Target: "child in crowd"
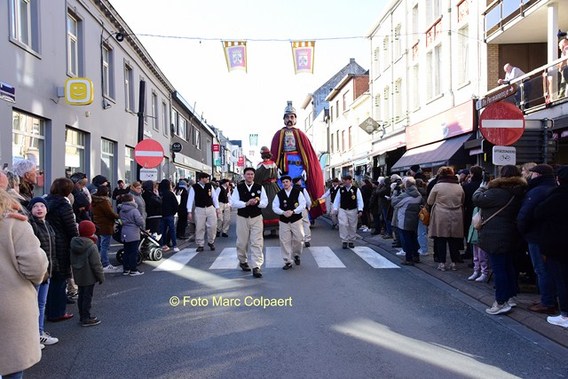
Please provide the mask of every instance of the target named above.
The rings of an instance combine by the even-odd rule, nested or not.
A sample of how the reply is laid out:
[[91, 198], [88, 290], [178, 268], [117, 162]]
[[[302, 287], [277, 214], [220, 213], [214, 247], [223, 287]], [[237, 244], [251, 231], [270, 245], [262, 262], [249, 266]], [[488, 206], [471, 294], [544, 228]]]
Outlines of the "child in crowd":
[[80, 321], [82, 326], [92, 326], [100, 324], [101, 321], [95, 316], [91, 316], [90, 312], [95, 282], [102, 284], [104, 280], [104, 274], [98, 249], [96, 244], [97, 238], [95, 235], [96, 229], [95, 225], [91, 221], [85, 220], [79, 223], [79, 237], [74, 237], [71, 241], [71, 265], [76, 284], [78, 285], [78, 300], [77, 302], [80, 315]]
[[[473, 256], [474, 271], [472, 275], [467, 279], [470, 281], [483, 282], [487, 280], [488, 276], [488, 257], [486, 252], [479, 247], [478, 242], [478, 232], [475, 228], [472, 221], [469, 229], [467, 242], [472, 244]], [[473, 211], [473, 215], [479, 212], [479, 208], [475, 207]]]
[[39, 320], [39, 326], [40, 342], [42, 349], [47, 345], [52, 345], [58, 342], [58, 338], [53, 337], [44, 330], [44, 322], [45, 308], [47, 299], [47, 295], [49, 287], [49, 279], [51, 275], [53, 257], [55, 253], [55, 233], [53, 229], [46, 219], [47, 211], [48, 213], [47, 203], [45, 199], [41, 197], [36, 197], [31, 199], [28, 205], [28, 209], [31, 213], [29, 220], [35, 235], [40, 242], [40, 246], [46, 254], [48, 259], [48, 269], [43, 281], [40, 285], [36, 286], [38, 294]]
[[120, 212], [120, 217], [122, 221], [121, 237], [124, 244], [123, 269], [123, 276], [138, 276], [144, 274], [137, 269], [137, 264], [138, 246], [140, 242], [140, 229], [144, 229], [145, 225], [145, 222], [140, 212], [138, 210], [132, 194], [126, 194], [122, 196], [122, 202]]

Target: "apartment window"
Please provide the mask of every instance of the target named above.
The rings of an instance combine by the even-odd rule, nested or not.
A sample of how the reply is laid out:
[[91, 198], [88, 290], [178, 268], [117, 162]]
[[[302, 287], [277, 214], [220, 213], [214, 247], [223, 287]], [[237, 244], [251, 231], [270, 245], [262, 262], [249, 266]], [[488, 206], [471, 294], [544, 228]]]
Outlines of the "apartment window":
[[178, 112], [174, 109], [172, 109], [171, 114], [171, 124], [172, 132], [177, 135], [178, 133], [179, 120], [179, 116]]
[[179, 120], [178, 130], [177, 135], [181, 138], [185, 140], [187, 140], [187, 127], [188, 121], [180, 115]]
[[398, 79], [395, 81], [394, 90], [393, 102], [394, 108], [394, 113], [395, 121], [400, 121], [402, 118], [402, 79]]
[[337, 151], [341, 151], [340, 142], [339, 134], [339, 130], [337, 130], [336, 133], [336, 137]]
[[125, 101], [125, 106], [127, 111], [135, 112], [134, 103], [134, 90], [133, 75], [133, 71], [132, 67], [125, 63], [124, 70], [124, 79]]
[[411, 69], [411, 82], [413, 86], [412, 90], [411, 91], [411, 109], [414, 110], [418, 109], [420, 105], [420, 88], [419, 69], [419, 65], [414, 65]]
[[199, 129], [197, 128], [194, 129], [195, 135], [195, 146], [199, 151], [201, 148], [201, 134]]
[[341, 147], [342, 151], [345, 151], [346, 150], [345, 139], [345, 130], [342, 130], [341, 133]]
[[343, 110], [344, 112], [349, 109], [348, 108], [350, 101], [349, 97], [350, 95], [350, 91], [346, 91], [343, 95], [342, 99], [343, 103]]
[[330, 152], [332, 153], [336, 152], [334, 150], [334, 135], [332, 134], [330, 138]]
[[162, 102], [162, 119], [163, 117], [162, 123], [164, 127], [164, 133], [166, 136], [169, 130], [168, 123], [168, 117], [167, 104], [164, 102]]
[[336, 100], [335, 104], [336, 112], [336, 118], [339, 118], [339, 100]]
[[80, 19], [75, 15], [68, 11], [67, 18], [67, 74], [74, 77], [81, 76], [82, 70], [81, 54], [82, 50], [81, 31], [82, 24]]
[[383, 40], [383, 55], [384, 67], [388, 66], [389, 65], [391, 61], [390, 56], [390, 51], [389, 46], [390, 48], [390, 43], [389, 36], [385, 36], [385, 37]]
[[10, 20], [10, 37], [12, 41], [32, 51], [39, 53], [39, 19], [38, 6], [39, 0], [10, 0], [9, 4]]
[[441, 77], [441, 45], [437, 45], [429, 52], [427, 54], [428, 75], [427, 77], [428, 81], [427, 86], [427, 95], [429, 99], [433, 98], [437, 96], [441, 93], [441, 87], [440, 83]]
[[37, 117], [15, 111], [12, 111], [12, 160], [25, 159], [33, 160], [40, 172], [37, 176], [37, 181], [34, 187], [34, 194], [39, 197], [46, 192], [43, 184], [44, 180], [43, 175], [40, 171], [44, 168], [45, 156], [45, 121]]
[[113, 60], [114, 56], [113, 51], [109, 46], [103, 44], [102, 53], [102, 82], [103, 96], [110, 98], [115, 98], [114, 85], [114, 64]]
[[100, 174], [104, 176], [108, 179], [111, 184], [116, 182], [114, 173], [116, 165], [115, 157], [116, 143], [113, 141], [105, 139], [101, 139], [101, 165]]
[[469, 29], [467, 25], [458, 30], [458, 61], [459, 63], [457, 67], [458, 73], [458, 84], [463, 84], [469, 81]]
[[412, 9], [412, 41], [415, 41], [419, 39], [419, 21], [418, 4], [416, 4]]
[[380, 57], [381, 51], [380, 47], [376, 47], [373, 52], [373, 54], [374, 68], [377, 74], [380, 70], [380, 61], [381, 55]]
[[330, 121], [333, 122], [334, 120], [334, 106], [332, 105], [330, 109]]
[[134, 156], [134, 148], [126, 146], [125, 149], [125, 173], [123, 178], [125, 182], [130, 184], [137, 180], [136, 175], [137, 167]]
[[348, 131], [348, 148], [349, 150], [352, 149], [352, 126], [349, 126]]
[[158, 130], [159, 132], [159, 121], [158, 116], [159, 118], [158, 111], [158, 97], [156, 93], [152, 91], [152, 102], [151, 100], [152, 108], [152, 117], [153, 115], [152, 121], [152, 125], [154, 130]]
[[394, 57], [395, 59], [399, 58], [402, 54], [402, 44], [401, 29], [401, 25], [397, 25], [395, 28], [394, 33], [394, 39], [393, 43], [394, 43], [393, 49]]
[[383, 120], [387, 123], [390, 119], [390, 106], [389, 102], [390, 94], [390, 88], [391, 87], [387, 86], [384, 88], [383, 95], [383, 103], [382, 108]]
[[381, 98], [380, 94], [376, 94], [374, 100], [374, 106], [375, 110], [374, 115], [375, 115], [375, 119], [380, 120], [381, 118]]
[[431, 24], [441, 15], [441, 11], [440, 0], [426, 0], [425, 8], [427, 13], [426, 14], [426, 18], [427, 26]]
[[87, 136], [84, 132], [67, 127], [65, 131], [65, 159], [66, 175], [70, 176], [74, 173], [79, 172], [86, 173], [86, 144]]

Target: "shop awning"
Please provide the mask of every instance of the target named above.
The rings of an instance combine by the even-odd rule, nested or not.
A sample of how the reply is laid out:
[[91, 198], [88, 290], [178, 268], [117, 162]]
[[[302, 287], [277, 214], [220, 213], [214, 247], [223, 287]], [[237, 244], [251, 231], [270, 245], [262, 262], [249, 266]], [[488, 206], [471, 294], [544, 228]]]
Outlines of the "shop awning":
[[456, 153], [471, 136], [471, 134], [466, 134], [453, 138], [422, 146], [406, 151], [402, 157], [395, 163], [391, 169], [391, 171], [403, 171], [407, 170], [413, 165], [417, 164], [423, 167], [430, 167], [443, 165], [453, 157]]

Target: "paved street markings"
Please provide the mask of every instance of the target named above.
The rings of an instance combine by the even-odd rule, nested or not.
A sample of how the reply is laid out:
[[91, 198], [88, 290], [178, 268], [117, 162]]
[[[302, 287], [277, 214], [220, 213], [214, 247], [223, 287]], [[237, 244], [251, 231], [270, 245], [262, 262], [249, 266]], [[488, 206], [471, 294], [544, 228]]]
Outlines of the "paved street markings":
[[224, 248], [219, 256], [218, 256], [210, 267], [210, 269], [236, 269], [238, 266], [237, 252], [235, 247], [228, 248]]
[[186, 248], [168, 258], [152, 271], [178, 271], [185, 267], [188, 262], [197, 255], [195, 248]]
[[372, 249], [368, 247], [362, 246], [356, 246], [350, 250], [352, 250], [362, 259], [369, 264], [372, 268], [401, 268], [390, 261]]
[[332, 249], [326, 246], [313, 246], [307, 249], [304, 249], [304, 254], [309, 250], [320, 268], [344, 268], [346, 267], [332, 250]]
[[265, 248], [265, 257], [264, 268], [281, 268], [284, 264], [283, 260], [280, 246], [270, 246]]

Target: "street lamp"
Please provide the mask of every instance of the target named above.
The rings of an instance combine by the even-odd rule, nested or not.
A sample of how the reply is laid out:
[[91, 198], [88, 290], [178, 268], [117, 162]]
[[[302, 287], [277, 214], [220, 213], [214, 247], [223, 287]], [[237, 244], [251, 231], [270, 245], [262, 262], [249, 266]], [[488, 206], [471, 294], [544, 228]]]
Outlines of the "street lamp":
[[373, 118], [369, 117], [359, 125], [361, 128], [369, 134], [373, 134], [376, 131], [380, 129], [382, 130], [382, 134], [378, 137], [380, 138], [384, 137], [385, 133], [386, 135], [385, 124], [381, 121], [375, 121]]

